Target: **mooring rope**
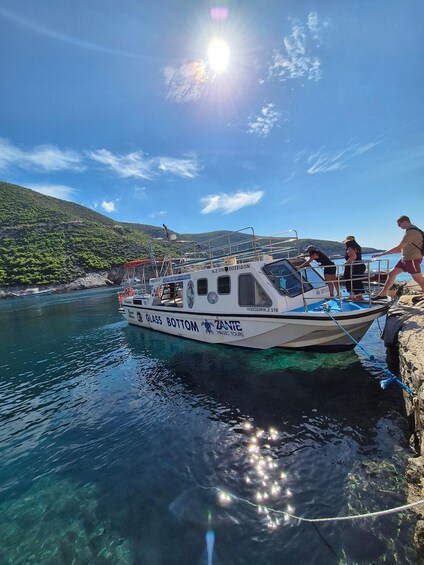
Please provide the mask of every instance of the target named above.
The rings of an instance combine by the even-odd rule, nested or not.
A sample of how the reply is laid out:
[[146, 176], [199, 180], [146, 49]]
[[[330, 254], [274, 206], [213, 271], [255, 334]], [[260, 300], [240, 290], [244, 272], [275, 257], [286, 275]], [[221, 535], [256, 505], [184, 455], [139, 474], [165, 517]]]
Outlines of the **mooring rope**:
[[217, 491], [219, 495], [223, 497], [227, 500], [233, 499], [237, 501], [262, 510], [285, 516], [285, 517], [302, 522], [316, 523], [321, 522], [330, 522], [347, 521], [360, 519], [375, 518], [381, 516], [405, 511], [424, 504], [424, 499], [396, 507], [367, 513], [347, 516], [324, 517], [318, 518], [307, 518], [302, 516], [298, 516], [287, 511], [275, 509], [261, 504], [257, 504], [247, 499], [242, 498], [222, 490], [217, 487], [201, 487], [203, 488]]
[[357, 341], [353, 337], [330, 313], [330, 306], [326, 303], [323, 304], [322, 309], [337, 325], [366, 355], [370, 361], [374, 362], [387, 376], [386, 378], [380, 380], [380, 387], [384, 390], [393, 382], [394, 382], [408, 392], [413, 398], [415, 395], [414, 391], [402, 382], [397, 376], [392, 373], [378, 361], [375, 359], [374, 355], [368, 353], [362, 345]]

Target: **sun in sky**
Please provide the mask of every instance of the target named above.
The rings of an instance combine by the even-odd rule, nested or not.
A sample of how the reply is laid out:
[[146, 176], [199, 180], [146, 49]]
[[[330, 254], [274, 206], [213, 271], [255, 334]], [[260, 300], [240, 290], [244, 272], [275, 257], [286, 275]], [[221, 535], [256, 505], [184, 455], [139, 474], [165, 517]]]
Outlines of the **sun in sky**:
[[230, 52], [229, 47], [226, 41], [220, 38], [213, 38], [209, 44], [208, 49], [208, 61], [211, 68], [215, 73], [222, 73], [226, 71], [228, 67], [230, 59]]

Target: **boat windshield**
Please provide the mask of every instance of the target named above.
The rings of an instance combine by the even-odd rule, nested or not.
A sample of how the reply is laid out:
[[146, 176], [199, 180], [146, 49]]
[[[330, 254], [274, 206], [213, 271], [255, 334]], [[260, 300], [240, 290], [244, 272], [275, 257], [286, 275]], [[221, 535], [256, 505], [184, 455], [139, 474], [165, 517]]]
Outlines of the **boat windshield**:
[[283, 260], [274, 262], [263, 267], [263, 271], [267, 276], [274, 286], [281, 294], [294, 297], [313, 289], [312, 285], [304, 279], [301, 275], [291, 264], [288, 260], [284, 259]]

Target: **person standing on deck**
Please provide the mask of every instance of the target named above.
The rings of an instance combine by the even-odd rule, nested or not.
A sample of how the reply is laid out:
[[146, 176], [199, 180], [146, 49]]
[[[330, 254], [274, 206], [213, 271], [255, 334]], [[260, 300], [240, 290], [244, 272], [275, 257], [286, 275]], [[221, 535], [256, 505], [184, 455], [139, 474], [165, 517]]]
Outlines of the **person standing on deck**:
[[390, 288], [398, 275], [402, 272], [406, 272], [410, 274], [415, 282], [420, 286], [424, 293], [424, 278], [421, 271], [423, 240], [423, 232], [412, 224], [408, 216], [402, 215], [397, 219], [397, 225], [406, 231], [399, 245], [389, 250], [373, 254], [372, 259], [386, 255], [393, 254], [401, 252], [401, 259], [389, 273], [388, 277], [381, 291], [372, 297], [374, 299], [382, 299], [387, 298], [387, 292]]
[[364, 287], [361, 279], [366, 271], [366, 267], [364, 263], [362, 263], [362, 248], [356, 241], [354, 236], [347, 236], [343, 242], [346, 246], [345, 257], [346, 262], [343, 267], [345, 267], [343, 277], [345, 281], [346, 288], [349, 293], [349, 299], [362, 299], [364, 292]]
[[310, 245], [306, 249], [304, 253], [309, 256], [309, 259], [301, 265], [300, 265], [299, 269], [309, 266], [312, 261], [316, 261], [323, 269], [324, 273], [324, 278], [328, 285], [331, 297], [339, 295], [339, 287], [336, 278], [336, 267], [335, 263], [328, 258], [324, 253], [316, 249], [314, 246]]

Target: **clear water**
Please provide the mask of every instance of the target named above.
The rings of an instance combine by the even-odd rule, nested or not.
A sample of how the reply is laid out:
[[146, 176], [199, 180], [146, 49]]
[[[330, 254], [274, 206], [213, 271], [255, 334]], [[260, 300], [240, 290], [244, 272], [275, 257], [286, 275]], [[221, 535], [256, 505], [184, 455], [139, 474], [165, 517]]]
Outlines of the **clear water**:
[[[330, 354], [242, 350], [205, 345], [128, 326], [117, 313], [117, 293], [108, 289], [61, 295], [25, 297], [0, 303], [0, 563], [97, 564], [264, 564], [415, 563], [415, 553], [412, 544], [413, 516], [407, 513], [348, 523], [308, 524], [284, 517], [283, 511], [310, 518], [362, 513], [396, 506], [406, 502], [406, 486], [403, 476], [408, 452], [406, 423], [401, 413], [401, 392], [395, 387], [383, 392], [375, 380], [380, 374], [361, 352]], [[362, 344], [383, 361], [384, 350], [376, 323]], [[219, 498], [217, 488], [239, 498]]]

